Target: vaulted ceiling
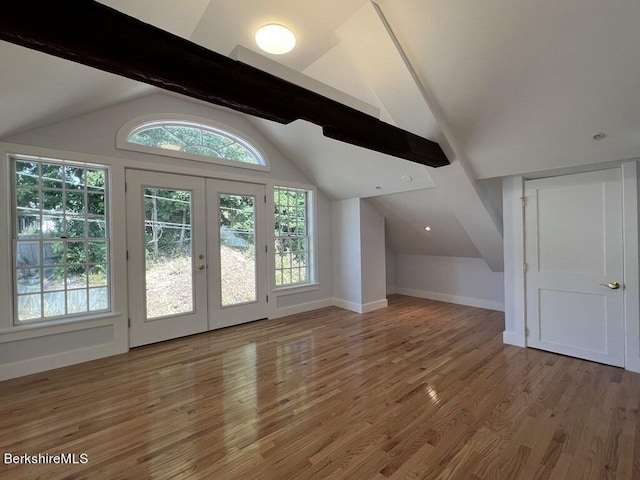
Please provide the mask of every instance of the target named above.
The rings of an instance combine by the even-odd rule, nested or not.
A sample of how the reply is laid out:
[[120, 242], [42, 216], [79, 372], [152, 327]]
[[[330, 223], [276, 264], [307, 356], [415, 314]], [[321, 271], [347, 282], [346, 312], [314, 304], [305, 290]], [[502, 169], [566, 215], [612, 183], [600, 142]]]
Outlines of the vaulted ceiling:
[[[475, 190], [460, 196], [483, 203], [489, 219], [499, 217], [499, 183], [485, 179], [588, 165], [640, 156], [640, 60], [638, 56], [640, 3], [632, 0], [536, 0], [480, 2], [453, 0], [331, 0], [304, 3], [296, 0], [185, 0], [103, 0], [105, 4], [228, 56], [238, 46], [258, 51], [252, 36], [259, 26], [271, 22], [287, 24], [295, 33], [299, 43], [291, 54], [269, 57], [282, 65], [327, 84], [379, 110], [381, 119], [417, 134], [443, 142], [453, 160], [462, 164], [470, 182], [452, 182], [432, 169], [323, 138], [317, 128], [301, 122], [286, 126], [258, 119], [250, 120], [333, 199], [373, 196], [394, 230], [389, 243], [397, 251], [486, 257], [474, 231], [442, 192], [449, 187]], [[0, 43], [0, 105], [0, 138], [111, 105], [154, 90], [154, 88], [6, 43]], [[443, 234], [428, 245], [401, 239], [416, 225], [429, 223], [441, 218]], [[597, 142], [591, 136], [604, 131], [607, 137]], [[403, 175], [411, 176], [412, 182], [401, 181]], [[462, 240], [447, 240], [453, 235]]]

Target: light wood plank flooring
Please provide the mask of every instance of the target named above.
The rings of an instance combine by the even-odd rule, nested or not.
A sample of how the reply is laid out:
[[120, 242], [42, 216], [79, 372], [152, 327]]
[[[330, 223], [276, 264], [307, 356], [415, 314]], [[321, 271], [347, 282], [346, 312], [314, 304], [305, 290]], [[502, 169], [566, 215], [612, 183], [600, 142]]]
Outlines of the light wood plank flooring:
[[0, 453], [29, 454], [87, 453], [89, 463], [74, 465], [0, 465], [1, 479], [254, 479], [303, 480], [326, 479], [372, 480], [399, 479], [640, 479], [640, 424], [638, 420], [640, 376], [623, 370], [535, 350], [502, 345], [503, 315], [498, 312], [392, 295], [389, 308], [361, 316], [334, 307], [279, 320], [264, 321], [136, 349], [127, 354], [0, 383]]

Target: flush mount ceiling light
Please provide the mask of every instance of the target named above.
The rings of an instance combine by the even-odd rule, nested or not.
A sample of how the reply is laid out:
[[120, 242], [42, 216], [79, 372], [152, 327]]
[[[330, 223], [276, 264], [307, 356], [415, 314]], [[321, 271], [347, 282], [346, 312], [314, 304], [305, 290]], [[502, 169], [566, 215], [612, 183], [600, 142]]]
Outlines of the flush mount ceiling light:
[[424, 227], [425, 231], [430, 231], [431, 229], [431, 227], [430, 226], [426, 226]]
[[405, 174], [400, 177], [400, 178], [403, 182], [407, 182], [408, 183], [412, 182], [413, 178], [410, 176]]
[[260, 28], [255, 35], [255, 39], [258, 46], [265, 52], [278, 55], [288, 53], [294, 48], [296, 41], [294, 34], [285, 26], [278, 24], [267, 24]]

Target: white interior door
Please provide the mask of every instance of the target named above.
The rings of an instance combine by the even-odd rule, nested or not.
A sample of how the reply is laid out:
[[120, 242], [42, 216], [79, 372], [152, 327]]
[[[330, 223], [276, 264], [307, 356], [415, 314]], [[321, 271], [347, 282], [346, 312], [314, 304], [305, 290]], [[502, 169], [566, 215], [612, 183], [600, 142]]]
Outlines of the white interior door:
[[130, 327], [130, 346], [137, 346], [206, 331], [208, 327], [207, 303], [205, 182], [203, 178], [129, 170], [126, 175], [127, 187], [127, 233]]
[[213, 263], [209, 271], [210, 318], [209, 329], [215, 329], [265, 318], [268, 314], [267, 307], [267, 279], [265, 212], [265, 190], [263, 185], [217, 180], [207, 180], [207, 208], [209, 257]]
[[623, 267], [622, 189], [620, 168], [534, 180], [525, 182], [525, 256], [527, 264], [526, 282], [527, 340], [528, 346], [617, 366], [624, 366]]

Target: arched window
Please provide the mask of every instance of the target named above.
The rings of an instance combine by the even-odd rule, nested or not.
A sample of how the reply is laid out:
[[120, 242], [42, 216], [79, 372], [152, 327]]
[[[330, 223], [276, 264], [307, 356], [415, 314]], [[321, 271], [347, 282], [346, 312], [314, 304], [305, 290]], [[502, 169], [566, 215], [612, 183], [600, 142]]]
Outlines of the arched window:
[[116, 144], [118, 148], [187, 159], [221, 164], [231, 166], [264, 170], [269, 169], [266, 157], [257, 147], [229, 128], [225, 127], [214, 126], [201, 120], [176, 115], [170, 119], [138, 119], [128, 123], [119, 130]]

